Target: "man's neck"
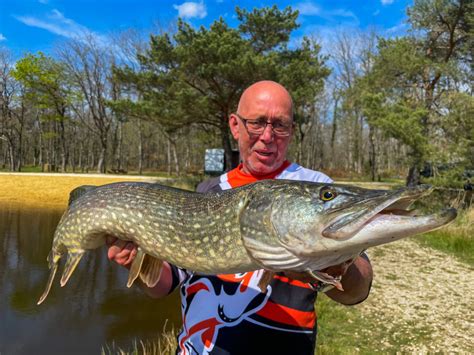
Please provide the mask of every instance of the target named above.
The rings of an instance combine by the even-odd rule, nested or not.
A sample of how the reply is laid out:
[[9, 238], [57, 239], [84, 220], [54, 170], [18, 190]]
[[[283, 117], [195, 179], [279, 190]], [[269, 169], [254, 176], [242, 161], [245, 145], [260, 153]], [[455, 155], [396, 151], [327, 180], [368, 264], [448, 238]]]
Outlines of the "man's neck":
[[245, 175], [250, 176], [258, 180], [269, 179], [271, 179], [277, 176], [291, 164], [288, 160], [285, 160], [278, 168], [273, 171], [269, 173], [265, 174], [252, 173], [246, 166], [243, 162], [238, 166], [238, 170], [239, 168], [241, 174]]

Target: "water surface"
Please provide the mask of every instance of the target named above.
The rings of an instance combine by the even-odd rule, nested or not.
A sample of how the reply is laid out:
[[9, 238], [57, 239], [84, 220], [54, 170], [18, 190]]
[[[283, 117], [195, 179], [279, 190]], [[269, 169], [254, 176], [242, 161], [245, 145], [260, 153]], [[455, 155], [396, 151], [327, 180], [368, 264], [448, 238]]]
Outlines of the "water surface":
[[[61, 289], [58, 275], [46, 300], [39, 307], [35, 304], [44, 289], [49, 272], [46, 259], [51, 247], [53, 233], [62, 212], [57, 210], [37, 210], [8, 206], [0, 206], [0, 354], [29, 354], [100, 353], [102, 346], [113, 343], [127, 350], [131, 348], [134, 340], [143, 340], [156, 339], [165, 325], [179, 327], [180, 323], [180, 314], [179, 301], [177, 293], [160, 300], [154, 300], [144, 295], [138, 287], [126, 288], [127, 270], [111, 263], [107, 260], [105, 247], [85, 255], [66, 286]], [[57, 272], [62, 273], [62, 264]]]

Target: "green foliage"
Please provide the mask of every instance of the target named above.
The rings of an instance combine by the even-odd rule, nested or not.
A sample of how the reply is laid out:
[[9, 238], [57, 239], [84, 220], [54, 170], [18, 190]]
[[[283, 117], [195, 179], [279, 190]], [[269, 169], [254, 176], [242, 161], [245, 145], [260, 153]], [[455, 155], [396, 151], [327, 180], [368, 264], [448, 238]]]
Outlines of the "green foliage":
[[438, 187], [458, 189], [462, 188], [463, 185], [466, 179], [464, 175], [465, 170], [464, 166], [453, 166], [448, 164], [437, 166], [433, 164], [432, 168], [434, 171], [435, 176], [423, 179], [425, 183]]
[[438, 117], [438, 124], [443, 133], [442, 137], [445, 148], [441, 152], [441, 162], [447, 162], [452, 161], [457, 162], [459, 166], [470, 169], [474, 169], [474, 97], [466, 93], [458, 92], [452, 92], [443, 97], [442, 103], [446, 110]]
[[28, 54], [17, 62], [14, 69], [11, 73], [14, 78], [25, 86], [26, 90], [26, 97], [32, 101], [39, 109], [50, 109], [56, 113], [52, 118], [57, 118], [58, 115], [64, 118], [67, 106], [70, 102], [70, 91], [68, 87], [67, 77], [63, 65], [52, 58], [45, 56], [41, 51], [36, 55], [32, 54]]
[[240, 22], [239, 28], [240, 32], [248, 36], [253, 46], [257, 53], [268, 51], [276, 47], [288, 42], [291, 32], [300, 26], [296, 22], [298, 11], [293, 11], [290, 6], [281, 11], [274, 5], [270, 8], [262, 8], [260, 9], [254, 8], [251, 13], [244, 9], [236, 8], [237, 17]]
[[178, 129], [187, 125], [196, 124], [203, 126], [213, 126], [219, 129], [226, 154], [230, 155], [231, 145], [227, 122], [229, 114], [235, 109], [242, 90], [252, 83], [262, 79], [281, 81], [294, 91], [301, 118], [306, 107], [312, 106], [316, 98], [316, 93], [322, 92], [323, 80], [330, 73], [319, 56], [320, 47], [305, 40], [300, 48], [293, 50], [286, 48], [292, 30], [297, 28], [296, 20], [298, 13], [288, 8], [281, 10], [274, 6], [270, 8], [255, 9], [251, 12], [237, 8], [237, 17], [241, 23], [237, 29], [231, 28], [222, 18], [212, 23], [208, 29], [203, 27], [196, 29], [182, 20], [178, 21], [177, 32], [171, 37], [168, 33], [152, 36], [150, 42], [150, 47], [146, 52], [139, 55], [140, 69], [135, 71], [130, 68], [115, 68], [114, 73], [125, 89], [129, 91], [136, 99], [134, 104], [130, 101], [123, 101], [112, 107], [133, 115], [158, 122], [166, 129]]
[[408, 105], [406, 101], [399, 100], [398, 102], [391, 103], [387, 103], [384, 93], [366, 93], [362, 96], [363, 108], [363, 112], [369, 124], [382, 130], [386, 136], [395, 138], [412, 149], [414, 156], [423, 156], [428, 157], [430, 147], [429, 138], [426, 134], [423, 119], [427, 116], [427, 111], [422, 107], [413, 107]]
[[434, 56], [446, 57], [447, 53], [454, 42], [460, 49], [462, 54], [472, 53], [474, 28], [474, 2], [467, 0], [415, 0], [414, 5], [407, 10], [409, 23], [411, 24], [412, 30], [421, 32], [431, 43], [436, 43], [435, 49], [431, 54]]
[[473, 154], [472, 113], [472, 96], [457, 93], [457, 87], [451, 87], [450, 81], [462, 83], [461, 69], [469, 64], [463, 55], [464, 45], [472, 40], [472, 34], [469, 25], [470, 18], [468, 14], [473, 5], [469, 2], [451, 0], [418, 0], [408, 9], [409, 21], [412, 26], [410, 35], [402, 38], [388, 39], [379, 39], [378, 50], [370, 73], [358, 82], [363, 110], [369, 124], [382, 130], [386, 136], [393, 137], [411, 148], [412, 171], [420, 171], [424, 162], [431, 161], [457, 163], [470, 160]]

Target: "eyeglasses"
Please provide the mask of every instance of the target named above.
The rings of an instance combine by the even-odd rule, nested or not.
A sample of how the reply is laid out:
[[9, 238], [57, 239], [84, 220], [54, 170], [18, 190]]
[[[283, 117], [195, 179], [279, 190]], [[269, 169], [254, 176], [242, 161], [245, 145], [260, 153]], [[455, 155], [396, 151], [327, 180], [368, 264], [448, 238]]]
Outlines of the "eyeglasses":
[[261, 119], [251, 120], [253, 119], [247, 119], [243, 117], [237, 113], [234, 113], [243, 123], [247, 131], [251, 135], [261, 135], [269, 124], [272, 128], [273, 135], [285, 137], [286, 136], [290, 136], [293, 124], [285, 124], [279, 121], [271, 122]]

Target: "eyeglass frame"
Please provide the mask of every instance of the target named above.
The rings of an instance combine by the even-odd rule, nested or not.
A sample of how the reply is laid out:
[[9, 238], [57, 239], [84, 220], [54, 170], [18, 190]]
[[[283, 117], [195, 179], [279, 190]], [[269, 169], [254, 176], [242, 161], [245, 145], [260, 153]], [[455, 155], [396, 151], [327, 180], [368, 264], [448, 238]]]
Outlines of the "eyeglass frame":
[[[239, 113], [235, 112], [236, 113], [232, 113], [241, 120], [246, 130], [249, 135], [258, 136], [259, 136], [264, 133], [264, 132], [268, 125], [270, 125], [272, 134], [279, 137], [287, 137], [291, 135], [292, 131], [292, 130], [295, 126], [295, 123], [293, 122], [288, 126], [288, 130], [285, 134], [281, 134], [277, 133], [274, 129], [273, 122], [270, 122], [266, 120], [254, 119], [249, 119], [242, 116]], [[266, 123], [265, 124], [261, 133], [250, 132], [247, 126], [247, 121], [257, 122], [257, 121], [262, 122]], [[287, 126], [281, 125], [285, 128]]]

